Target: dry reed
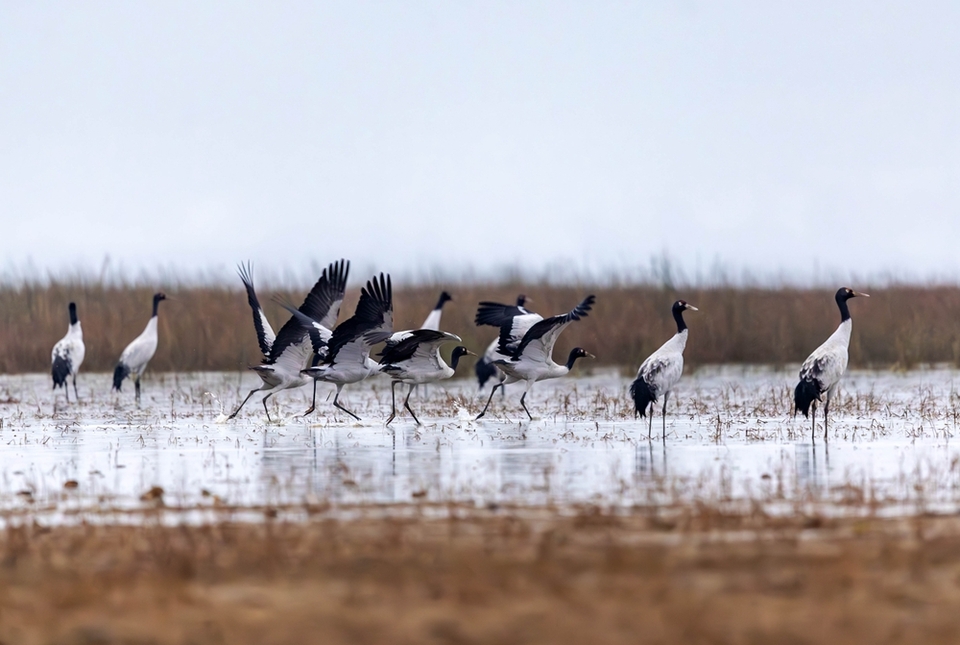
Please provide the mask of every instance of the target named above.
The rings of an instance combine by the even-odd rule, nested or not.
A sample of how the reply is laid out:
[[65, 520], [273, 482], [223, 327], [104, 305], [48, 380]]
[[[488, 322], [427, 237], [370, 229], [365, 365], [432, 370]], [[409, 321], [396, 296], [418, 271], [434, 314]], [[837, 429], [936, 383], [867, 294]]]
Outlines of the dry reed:
[[[830, 290], [815, 290], [718, 287], [692, 289], [681, 293], [648, 286], [613, 287], [525, 285], [518, 284], [464, 285], [449, 288], [456, 299], [445, 308], [443, 328], [461, 336], [468, 347], [481, 351], [496, 334], [492, 328], [476, 328], [472, 322], [477, 301], [490, 299], [512, 302], [519, 291], [533, 297], [532, 309], [546, 315], [567, 311], [589, 292], [597, 295], [596, 307], [587, 319], [570, 327], [560, 340], [558, 354], [578, 344], [597, 355], [599, 365], [635, 366], [674, 332], [669, 305], [680, 296], [702, 308], [700, 312], [687, 314], [691, 335], [686, 355], [690, 365], [730, 363], [779, 364], [798, 362], [829, 335], [840, 320]], [[66, 303], [77, 301], [88, 348], [85, 371], [110, 371], [126, 343], [140, 333], [149, 316], [151, 289], [80, 282], [0, 287], [0, 373], [47, 371], [51, 347], [67, 329]], [[960, 363], [960, 287], [891, 287], [872, 291], [873, 298], [853, 301], [851, 307], [856, 323], [851, 348], [851, 366], [912, 366], [919, 363]], [[151, 365], [157, 371], [234, 370], [259, 361], [249, 308], [240, 288], [214, 287], [175, 287], [167, 291], [172, 298], [161, 305], [159, 349]], [[405, 288], [395, 285], [396, 328], [417, 327], [435, 302], [440, 287], [430, 286]], [[263, 290], [259, 296], [276, 328], [287, 318], [272, 298], [276, 296], [299, 303], [304, 293]], [[341, 321], [351, 314], [359, 291], [351, 289], [341, 314]]]

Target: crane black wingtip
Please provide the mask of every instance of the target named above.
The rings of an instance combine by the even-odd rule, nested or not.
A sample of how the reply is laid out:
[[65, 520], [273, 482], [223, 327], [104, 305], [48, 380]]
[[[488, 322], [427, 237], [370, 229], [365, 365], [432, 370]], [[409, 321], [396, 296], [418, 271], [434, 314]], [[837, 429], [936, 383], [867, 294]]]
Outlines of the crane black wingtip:
[[592, 309], [593, 304], [595, 303], [596, 297], [591, 294], [586, 297], [574, 310], [572, 313], [572, 317], [575, 321], [587, 316]]

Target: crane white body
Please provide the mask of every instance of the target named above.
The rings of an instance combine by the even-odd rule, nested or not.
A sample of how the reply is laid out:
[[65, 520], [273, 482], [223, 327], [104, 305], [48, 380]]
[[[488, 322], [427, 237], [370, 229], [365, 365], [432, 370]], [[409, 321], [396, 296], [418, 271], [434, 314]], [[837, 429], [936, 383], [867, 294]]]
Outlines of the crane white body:
[[54, 389], [59, 386], [63, 386], [66, 398], [69, 404], [69, 396], [66, 381], [68, 377], [72, 377], [72, 382], [75, 393], [75, 398], [79, 400], [76, 382], [76, 377], [85, 356], [85, 348], [81, 323], [76, 314], [76, 303], [70, 303], [69, 308], [71, 322], [64, 337], [55, 344], [51, 353], [51, 366]]
[[815, 350], [809, 356], [802, 364], [799, 374], [801, 380], [816, 380], [827, 399], [827, 406], [848, 366], [848, 351], [852, 330], [852, 318], [842, 322], [829, 338]]
[[158, 344], [158, 334], [157, 329], [158, 321], [157, 316], [151, 317], [142, 333], [127, 345], [120, 357], [119, 362], [127, 367], [131, 377], [138, 378], [144, 372], [149, 362], [155, 354]]
[[683, 352], [685, 348], [689, 331], [685, 329], [673, 336], [643, 362], [637, 372], [637, 378], [642, 378], [648, 385], [656, 397], [668, 395], [681, 378], [683, 370]]

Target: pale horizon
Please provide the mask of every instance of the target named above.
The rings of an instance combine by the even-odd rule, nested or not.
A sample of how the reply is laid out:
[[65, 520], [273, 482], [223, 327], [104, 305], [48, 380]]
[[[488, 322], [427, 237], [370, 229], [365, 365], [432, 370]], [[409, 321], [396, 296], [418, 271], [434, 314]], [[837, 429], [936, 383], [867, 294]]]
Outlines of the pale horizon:
[[106, 257], [127, 278], [162, 273], [230, 279], [238, 262], [252, 259], [265, 279], [308, 280], [314, 270], [342, 256], [352, 260], [354, 282], [367, 272], [384, 271], [421, 283], [439, 275], [492, 281], [514, 272], [535, 278], [635, 279], [665, 256], [689, 278], [708, 282], [720, 266], [733, 275], [802, 284], [881, 280], [960, 283], [960, 123], [959, 44], [953, 33], [960, 7], [949, 4], [690, 2], [656, 5], [629, 3], [297, 3], [0, 3], [0, 205], [0, 272], [98, 275]]

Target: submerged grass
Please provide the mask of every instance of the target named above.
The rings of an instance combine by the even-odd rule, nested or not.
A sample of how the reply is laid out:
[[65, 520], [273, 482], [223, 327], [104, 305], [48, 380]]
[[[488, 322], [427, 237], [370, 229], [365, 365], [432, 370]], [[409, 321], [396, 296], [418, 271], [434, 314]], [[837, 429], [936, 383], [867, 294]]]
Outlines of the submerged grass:
[[154, 643], [598, 643], [953, 643], [960, 639], [960, 617], [954, 609], [960, 597], [960, 523], [952, 517], [838, 519], [809, 516], [779, 518], [757, 513], [728, 515], [712, 507], [692, 506], [674, 515], [606, 511], [588, 506], [569, 516], [546, 510], [524, 513], [451, 507], [443, 519], [362, 517], [351, 521], [323, 519], [302, 523], [219, 524], [200, 526], [81, 526], [50, 529], [32, 524], [0, 532], [0, 641], [25, 644]]
[[[679, 296], [701, 307], [701, 312], [686, 315], [692, 330], [685, 357], [690, 365], [732, 363], [781, 364], [801, 361], [831, 333], [840, 319], [829, 290], [716, 287], [691, 289], [681, 293], [651, 286], [562, 286], [513, 283], [448, 287], [455, 299], [444, 310], [443, 328], [461, 336], [468, 347], [481, 351], [496, 335], [495, 329], [474, 327], [473, 318], [478, 300], [513, 301], [520, 291], [533, 298], [532, 309], [546, 315], [568, 311], [588, 293], [597, 294], [596, 307], [587, 319], [570, 327], [561, 338], [558, 353], [579, 344], [598, 356], [596, 364], [634, 367], [674, 332], [669, 307]], [[48, 371], [51, 347], [67, 331], [67, 302], [77, 301], [87, 346], [86, 371], [110, 371], [124, 346], [141, 332], [149, 316], [152, 288], [118, 286], [79, 281], [40, 285], [0, 286], [0, 373]], [[960, 287], [893, 287], [872, 290], [872, 299], [855, 300], [851, 306], [856, 323], [850, 350], [852, 366], [896, 366], [904, 369], [919, 363], [960, 363]], [[234, 370], [260, 361], [245, 295], [240, 288], [175, 286], [165, 290], [172, 298], [161, 305], [159, 347], [151, 368], [161, 371]], [[418, 327], [435, 302], [441, 286], [395, 287], [396, 329]], [[300, 303], [304, 293], [262, 289], [260, 299], [277, 329], [287, 317], [273, 297]], [[351, 289], [341, 314], [341, 321], [352, 313], [359, 291]]]

